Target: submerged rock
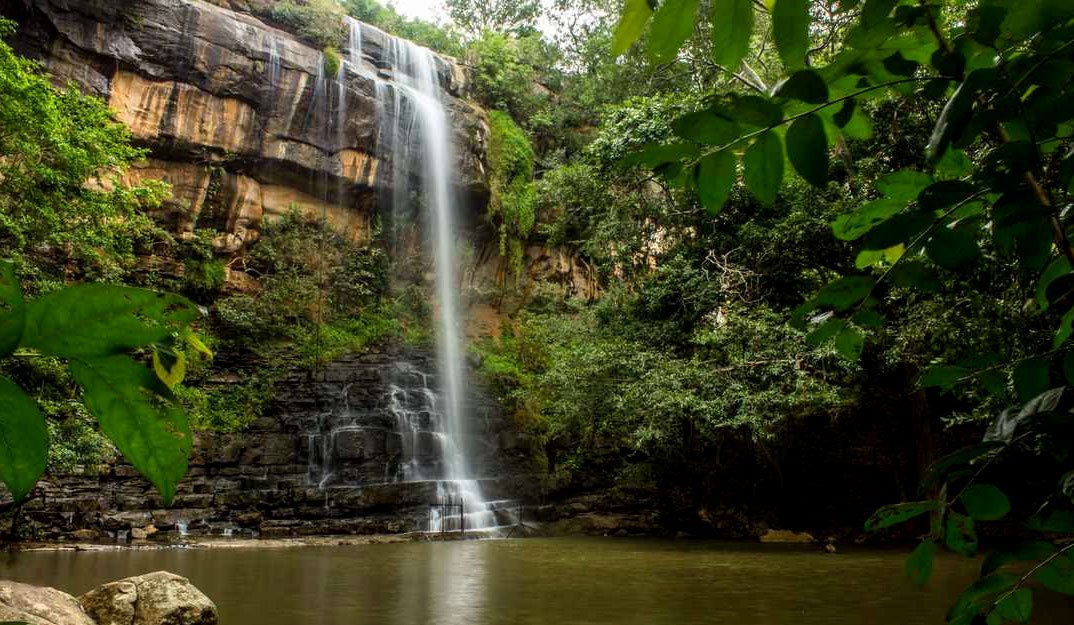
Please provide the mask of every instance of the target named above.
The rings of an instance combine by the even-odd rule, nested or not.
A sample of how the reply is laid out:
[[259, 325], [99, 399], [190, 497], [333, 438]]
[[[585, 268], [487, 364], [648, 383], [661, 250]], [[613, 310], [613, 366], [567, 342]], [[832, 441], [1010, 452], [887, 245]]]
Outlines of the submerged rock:
[[108, 583], [88, 592], [79, 598], [82, 608], [95, 619], [98, 625], [216, 625], [218, 621], [216, 605], [186, 578], [164, 571], [159, 571]]
[[11, 622], [26, 623], [30, 625], [94, 625], [94, 621], [89, 618], [75, 598], [59, 590], [48, 587], [41, 587], [9, 581], [0, 580], [0, 622]]

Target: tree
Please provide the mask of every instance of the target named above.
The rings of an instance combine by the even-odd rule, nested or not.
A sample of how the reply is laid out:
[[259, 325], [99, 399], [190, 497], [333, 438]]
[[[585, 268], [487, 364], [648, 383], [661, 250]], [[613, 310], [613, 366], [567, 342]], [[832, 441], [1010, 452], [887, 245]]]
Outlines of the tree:
[[520, 35], [532, 32], [541, 8], [540, 0], [446, 0], [448, 11], [451, 18], [460, 28], [474, 36], [487, 31]]
[[[1074, 545], [1046, 539], [1055, 534], [1074, 534], [1074, 418], [1063, 382], [1074, 385], [1074, 296], [1074, 253], [1068, 233], [1074, 174], [1074, 86], [1066, 69], [1074, 60], [1074, 5], [1058, 0], [985, 0], [970, 7], [895, 0], [846, 1], [828, 12], [829, 22], [806, 0], [778, 0], [763, 5], [749, 0], [714, 0], [709, 23], [715, 56], [725, 68], [739, 68], [756, 23], [768, 28], [785, 74], [769, 93], [715, 92], [706, 106], [671, 121], [678, 141], [653, 144], [629, 157], [627, 163], [649, 167], [672, 184], [693, 190], [713, 215], [721, 212], [741, 174], [746, 188], [763, 206], [776, 202], [781, 182], [792, 172], [820, 190], [832, 184], [831, 151], [871, 135], [873, 102], [882, 97], [934, 101], [937, 112], [921, 166], [892, 171], [876, 180], [873, 198], [831, 221], [833, 236], [858, 246], [855, 270], [824, 286], [799, 307], [794, 316], [816, 344], [830, 343], [847, 360], [857, 361], [868, 348], [869, 337], [907, 311], [910, 300], [932, 297], [942, 279], [972, 298], [982, 293], [981, 272], [1004, 270], [988, 278], [1008, 281], [1010, 292], [1053, 329], [1023, 354], [968, 351], [956, 362], [940, 362], [920, 373], [920, 388], [949, 390], [970, 384], [984, 396], [1008, 401], [1008, 380], [1020, 405], [993, 418], [981, 442], [937, 461], [923, 480], [923, 500], [881, 508], [865, 525], [873, 531], [926, 515], [932, 522], [908, 563], [908, 573], [919, 582], [927, 580], [938, 544], [966, 556], [977, 552], [979, 525], [999, 520], [1040, 536], [1011, 550], [990, 554], [980, 575], [947, 615], [951, 623], [1028, 621], [1032, 607], [1032, 583], [1070, 595]], [[646, 51], [655, 62], [673, 62], [694, 32], [698, 3], [691, 0], [666, 0], [654, 10], [646, 0], [628, 0], [616, 33], [614, 49], [622, 53], [649, 29]], [[1005, 567], [1025, 560], [1039, 563], [1023, 576]]]
[[[114, 114], [100, 99], [86, 96], [71, 88], [60, 90], [52, 86], [34, 62], [18, 57], [6, 43], [0, 41], [0, 248], [22, 261], [19, 269], [24, 275], [53, 280], [57, 268], [85, 275], [115, 279], [132, 264], [134, 249], [140, 244], [167, 237], [141, 209], [152, 209], [163, 199], [166, 187], [160, 182], [134, 186], [122, 184], [119, 174], [146, 153], [132, 145], [129, 130], [115, 119]], [[14, 23], [0, 19], [0, 37], [11, 32]]]

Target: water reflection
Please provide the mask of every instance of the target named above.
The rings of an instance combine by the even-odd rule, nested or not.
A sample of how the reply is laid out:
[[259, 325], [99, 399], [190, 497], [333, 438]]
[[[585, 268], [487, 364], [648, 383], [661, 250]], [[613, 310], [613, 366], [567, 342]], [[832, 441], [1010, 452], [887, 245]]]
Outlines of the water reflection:
[[[951, 557], [939, 558], [933, 582], [926, 589], [917, 589], [903, 576], [904, 551], [821, 553], [812, 550], [763, 548], [759, 546], [661, 541], [559, 539], [400, 544], [292, 549], [196, 550], [99, 553], [37, 553], [0, 555], [0, 577], [56, 586], [77, 594], [106, 581], [165, 568], [189, 577], [219, 604], [222, 625], [632, 625], [677, 625], [724, 623], [739, 625], [905, 625], [942, 623], [947, 606], [976, 572], [977, 563]], [[1074, 604], [1055, 595], [1037, 599], [1035, 624], [1074, 623]]]

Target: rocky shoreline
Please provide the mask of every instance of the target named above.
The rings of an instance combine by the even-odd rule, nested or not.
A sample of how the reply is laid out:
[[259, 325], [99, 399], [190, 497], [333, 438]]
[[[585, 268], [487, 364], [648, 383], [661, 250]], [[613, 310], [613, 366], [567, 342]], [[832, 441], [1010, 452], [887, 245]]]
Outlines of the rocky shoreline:
[[218, 625], [217, 605], [187, 579], [166, 571], [157, 571], [104, 584], [76, 597], [53, 588], [0, 580], [0, 622], [15, 622], [30, 625], [176, 625]]

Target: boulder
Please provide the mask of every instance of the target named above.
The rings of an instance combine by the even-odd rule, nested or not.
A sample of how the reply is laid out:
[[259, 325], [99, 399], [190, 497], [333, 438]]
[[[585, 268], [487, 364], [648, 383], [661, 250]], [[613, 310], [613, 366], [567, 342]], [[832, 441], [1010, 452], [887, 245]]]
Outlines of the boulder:
[[74, 597], [56, 589], [0, 580], [0, 622], [18, 622], [33, 625], [94, 625], [94, 621], [89, 618]]
[[217, 625], [218, 619], [216, 607], [212, 601], [185, 578], [165, 571], [159, 571], [108, 583], [88, 592], [79, 598], [82, 608], [100, 625]]

